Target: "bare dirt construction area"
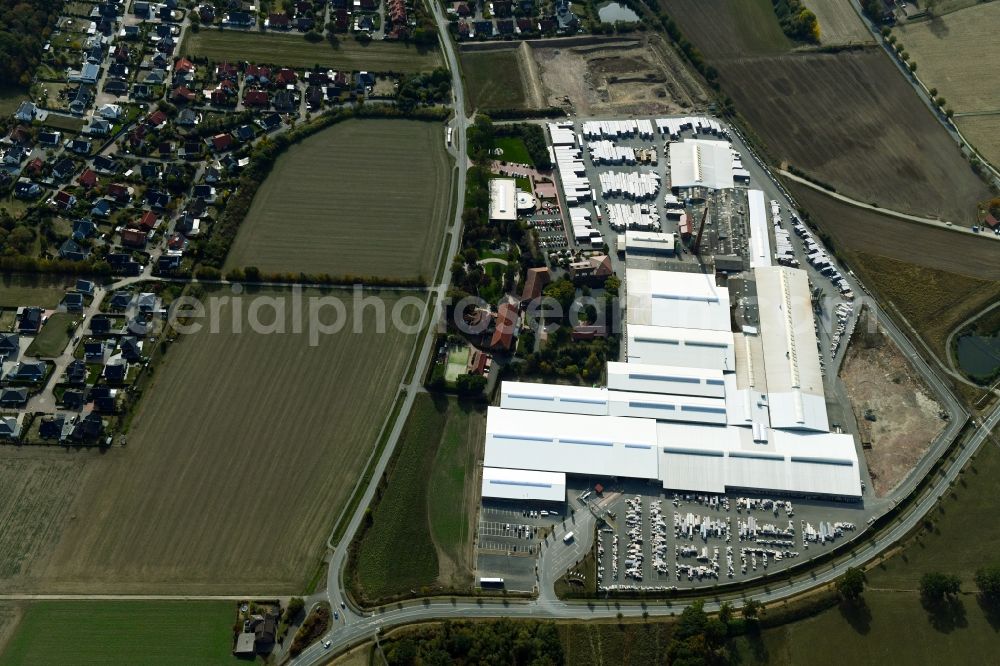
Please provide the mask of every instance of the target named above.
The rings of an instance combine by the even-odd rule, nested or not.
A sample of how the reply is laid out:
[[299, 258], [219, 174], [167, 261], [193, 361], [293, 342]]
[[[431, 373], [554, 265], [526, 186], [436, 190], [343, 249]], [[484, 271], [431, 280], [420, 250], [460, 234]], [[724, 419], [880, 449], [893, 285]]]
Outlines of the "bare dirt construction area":
[[[384, 302], [388, 318], [380, 334], [377, 301], [358, 309], [349, 290], [303, 290], [302, 312], [310, 311], [310, 297], [339, 298], [346, 309], [341, 332], [319, 336], [315, 346], [309, 345], [309, 324], [296, 333], [293, 301], [279, 318], [259, 297], [288, 302], [288, 289], [243, 293], [241, 304], [222, 303], [217, 334], [208, 326], [172, 343], [139, 405], [125, 445], [88, 458], [85, 476], [70, 470], [15, 495], [20, 531], [0, 531], [6, 550], [18, 544], [27, 558], [44, 555], [30, 565], [30, 576], [0, 577], [4, 587], [16, 591], [63, 593], [142, 593], [275, 595], [299, 593], [315, 567], [326, 540], [376, 442], [411, 353], [414, 336], [393, 326], [391, 312], [398, 311], [401, 322], [414, 323], [417, 308], [393, 309], [403, 294], [366, 290], [365, 295]], [[40, 503], [31, 497], [53, 493], [49, 486], [64, 488], [55, 506], [71, 520], [28, 514]], [[251, 321], [283, 322], [285, 332], [251, 332]], [[243, 313], [243, 332], [238, 334], [230, 324], [235, 310]], [[8, 512], [7, 481], [0, 485], [0, 511]], [[330, 306], [321, 315], [328, 325], [337, 317]], [[50, 451], [71, 458], [74, 452]], [[62, 535], [51, 534], [58, 524]], [[231, 295], [227, 289], [213, 295]]]
[[820, 40], [823, 45], [827, 46], [855, 44], [870, 44], [875, 41], [850, 2], [832, 2], [828, 0], [805, 0], [804, 5], [816, 15], [820, 30]]
[[703, 86], [672, 49], [667, 46], [658, 35], [646, 35], [636, 38], [588, 38], [559, 41], [551, 39], [551, 45], [531, 46], [546, 92], [548, 105], [564, 107], [582, 116], [623, 114], [642, 115], [661, 113], [683, 113], [704, 107], [709, 101]]
[[725, 89], [733, 96], [737, 106], [777, 161], [787, 162], [853, 198], [901, 211], [970, 225], [976, 221], [977, 203], [989, 196], [989, 190], [961, 154], [960, 149], [920, 100], [883, 51], [875, 47], [833, 53], [797, 52], [783, 56], [733, 60], [717, 63]]
[[884, 496], [900, 483], [925, 454], [945, 423], [939, 418], [940, 406], [895, 344], [878, 328], [869, 328], [866, 312], [859, 322], [840, 373], [854, 412], [876, 495]]

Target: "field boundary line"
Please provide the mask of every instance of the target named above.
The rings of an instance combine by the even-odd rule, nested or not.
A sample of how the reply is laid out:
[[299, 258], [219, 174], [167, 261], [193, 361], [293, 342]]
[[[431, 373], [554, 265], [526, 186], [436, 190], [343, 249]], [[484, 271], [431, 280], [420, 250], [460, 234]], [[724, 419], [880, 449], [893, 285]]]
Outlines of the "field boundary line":
[[863, 202], [830, 190], [807, 179], [796, 175], [784, 169], [778, 168], [777, 172], [787, 178], [844, 203], [906, 221], [922, 224], [948, 231], [959, 233], [966, 233], [987, 238], [1000, 240], [1000, 236], [985, 232], [981, 233], [973, 232], [971, 228], [962, 226], [956, 223], [917, 216]]

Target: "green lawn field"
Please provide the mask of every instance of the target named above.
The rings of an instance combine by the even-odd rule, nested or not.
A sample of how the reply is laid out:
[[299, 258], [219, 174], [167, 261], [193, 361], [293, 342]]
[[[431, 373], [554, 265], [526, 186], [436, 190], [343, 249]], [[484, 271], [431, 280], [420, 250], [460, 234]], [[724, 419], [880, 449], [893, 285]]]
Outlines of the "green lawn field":
[[337, 70], [411, 73], [432, 70], [441, 65], [440, 51], [436, 48], [428, 50], [400, 42], [378, 41], [363, 44], [353, 39], [341, 39], [336, 49], [325, 41], [313, 43], [307, 41], [300, 35], [263, 34], [253, 32], [202, 30], [197, 33], [188, 32], [180, 50], [187, 56], [200, 56], [216, 62], [262, 62], [294, 68], [310, 68], [316, 65]]
[[467, 111], [477, 110], [486, 114], [493, 109], [518, 109], [527, 108], [528, 100], [522, 79], [520, 61], [515, 49], [506, 50], [460, 53], [460, 62], [468, 94]]
[[523, 140], [518, 137], [498, 137], [495, 141], [495, 148], [502, 150], [502, 154], [496, 156], [498, 160], [506, 162], [534, 166], [534, 163]]
[[41, 664], [48, 666], [71, 666], [117, 664], [141, 665], [146, 664], [232, 664], [239, 663], [232, 655], [232, 627], [236, 616], [234, 603], [220, 602], [73, 601], [69, 602], [37, 602], [29, 604], [13, 636], [0, 656], [0, 662], [6, 666]]
[[75, 324], [76, 316], [70, 313], [58, 312], [49, 316], [47, 320], [26, 351], [27, 356], [36, 356], [42, 358], [54, 358], [60, 356], [69, 342], [72, 335], [71, 325]]
[[36, 306], [44, 308], [53, 308], [57, 306], [73, 283], [66, 283], [65, 279], [42, 276], [1, 275], [0, 280], [0, 307], [7, 308], [15, 308], [21, 306]]

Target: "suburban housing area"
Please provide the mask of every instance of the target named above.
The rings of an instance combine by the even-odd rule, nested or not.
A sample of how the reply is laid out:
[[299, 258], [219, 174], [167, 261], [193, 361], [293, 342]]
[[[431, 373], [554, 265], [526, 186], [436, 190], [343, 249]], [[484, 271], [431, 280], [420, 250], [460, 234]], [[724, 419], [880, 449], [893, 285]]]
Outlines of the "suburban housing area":
[[1000, 178], [994, 93], [996, 1], [646, 0], [261, 0], [0, 0], [0, 663], [537, 664], [793, 664], [977, 662], [996, 652], [1000, 586], [996, 513], [1000, 438]]

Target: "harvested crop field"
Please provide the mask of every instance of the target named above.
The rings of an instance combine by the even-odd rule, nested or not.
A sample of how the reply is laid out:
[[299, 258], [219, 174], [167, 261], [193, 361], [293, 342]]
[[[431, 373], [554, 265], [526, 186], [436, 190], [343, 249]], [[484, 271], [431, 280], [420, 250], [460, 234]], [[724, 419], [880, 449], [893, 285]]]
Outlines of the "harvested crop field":
[[9, 665], [45, 664], [49, 666], [67, 665], [125, 663], [134, 665], [179, 663], [230, 664], [237, 662], [232, 655], [232, 624], [236, 614], [235, 603], [226, 602], [69, 601], [55, 602], [36, 602], [28, 604], [18, 628], [5, 651], [0, 651], [0, 662]]
[[[312, 296], [326, 296], [343, 300], [345, 327], [337, 334], [317, 335], [317, 346], [310, 346], [308, 321], [297, 334], [292, 318], [296, 309], [287, 289], [245, 293], [240, 304], [219, 303], [219, 334], [208, 326], [172, 344], [139, 405], [128, 435], [128, 445], [87, 460], [88, 475], [74, 500], [59, 509], [73, 516], [54, 545], [42, 531], [19, 548], [50, 552], [44, 567], [33, 561], [31, 592], [70, 592], [276, 595], [301, 592], [333, 525], [370, 454], [411, 353], [414, 336], [388, 324], [384, 333], [377, 333], [377, 305], [366, 306], [358, 316], [349, 290], [304, 290], [301, 312], [310, 313]], [[368, 291], [365, 295], [379, 298], [390, 313], [402, 294]], [[280, 321], [286, 332], [254, 333], [251, 324]], [[324, 306], [319, 319], [331, 325], [337, 318], [334, 307]], [[236, 333], [230, 323], [238, 306], [245, 332]], [[5, 585], [25, 590], [25, 579], [4, 578]], [[416, 320], [413, 306], [399, 312], [404, 323]], [[266, 299], [287, 303], [280, 318]], [[226, 289], [205, 296], [230, 296]], [[32, 505], [23, 499], [25, 513]]]
[[776, 16], [770, 0], [660, 0], [660, 5], [678, 25], [686, 38], [698, 47], [707, 58], [736, 57], [783, 53], [795, 45], [783, 32]]
[[804, 5], [816, 15], [820, 30], [820, 41], [824, 46], [843, 45], [848, 44], [873, 43], [874, 39], [869, 31], [850, 2], [832, 2], [828, 0], [804, 0]]
[[581, 115], [684, 113], [707, 106], [709, 99], [700, 81], [673, 49], [667, 46], [659, 35], [651, 33], [643, 36], [606, 38], [588, 37], [568, 42], [557, 40], [548, 45], [531, 47], [547, 96], [546, 105], [565, 108]]
[[993, 115], [955, 117], [955, 121], [959, 129], [965, 137], [980, 154], [996, 168], [1000, 168], [1000, 113]]
[[971, 276], [986, 280], [1000, 280], [1000, 263], [996, 260], [1000, 249], [1000, 242], [988, 237], [945, 230], [886, 216], [836, 200], [810, 187], [789, 181], [784, 182], [804, 211], [832, 238], [834, 247], [840, 250], [877, 254], [919, 266]]
[[63, 529], [68, 523], [82, 517], [70, 508], [81, 487], [90, 479], [94, 457], [90, 452], [71, 452], [46, 449], [11, 448], [7, 446], [0, 448], [0, 590], [23, 586], [24, 582], [40, 578]]
[[523, 109], [539, 106], [541, 102], [534, 102], [526, 84], [526, 76], [523, 66], [522, 57], [516, 48], [484, 50], [461, 50], [459, 54], [463, 77], [468, 90], [467, 111], [477, 111], [487, 113], [492, 110], [503, 109]]
[[881, 49], [871, 48], [835, 53], [793, 53], [782, 57], [735, 60], [717, 63], [725, 87], [775, 159], [786, 162], [831, 185], [850, 197], [889, 208], [930, 217], [939, 216], [957, 223], [973, 224], [977, 203], [989, 196], [987, 187], [972, 170], [954, 143]]
[[304, 40], [301, 35], [264, 34], [256, 32], [203, 30], [196, 33], [188, 31], [181, 46], [182, 53], [187, 56], [200, 56], [214, 62], [262, 62], [293, 68], [311, 68], [315, 65], [340, 70], [409, 73], [432, 70], [442, 64], [439, 49], [428, 50], [394, 41], [373, 41], [365, 45], [353, 39], [340, 39], [338, 48], [333, 48], [326, 40], [315, 43]]
[[922, 458], [944, 425], [939, 416], [940, 407], [927, 387], [898, 348], [871, 319], [871, 313], [866, 311], [856, 329], [840, 373], [852, 406], [863, 444], [872, 444], [864, 452], [876, 496], [884, 496], [899, 484]]
[[900, 24], [893, 32], [918, 66], [918, 75], [927, 87], [937, 88], [938, 94], [947, 100], [947, 105], [957, 113], [980, 111], [1000, 111], [1000, 89], [995, 85], [997, 69], [1000, 65], [1000, 43], [996, 38], [997, 28], [1000, 24], [1000, 3], [991, 2], [953, 12], [927, 21]]
[[227, 258], [226, 269], [255, 266], [265, 273], [299, 273], [398, 279], [433, 279], [450, 205], [451, 165], [444, 146], [444, 128], [440, 123], [403, 120], [353, 119], [332, 126], [289, 148], [278, 160], [258, 191]]

